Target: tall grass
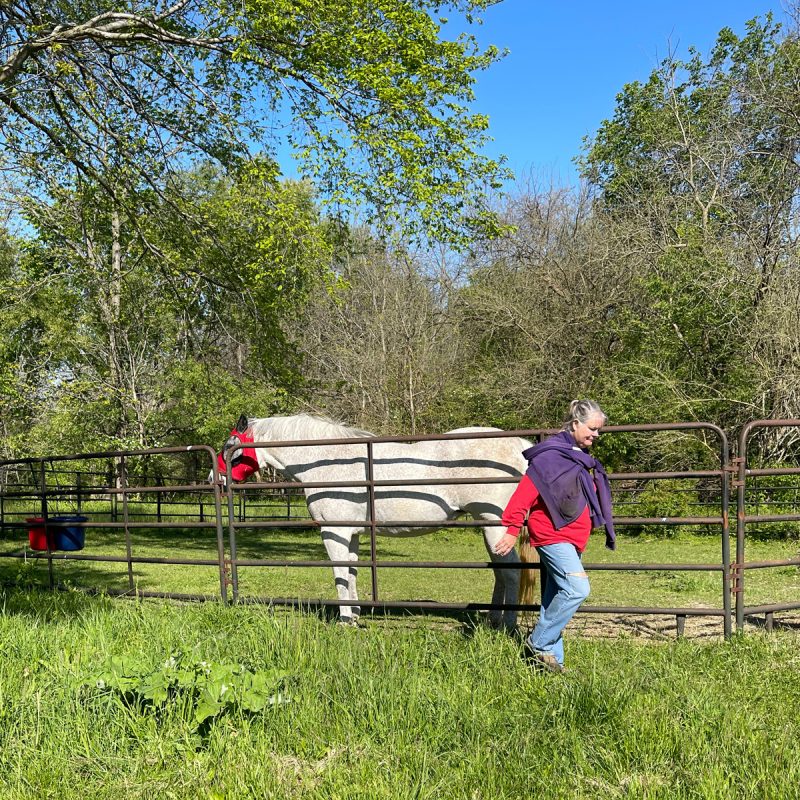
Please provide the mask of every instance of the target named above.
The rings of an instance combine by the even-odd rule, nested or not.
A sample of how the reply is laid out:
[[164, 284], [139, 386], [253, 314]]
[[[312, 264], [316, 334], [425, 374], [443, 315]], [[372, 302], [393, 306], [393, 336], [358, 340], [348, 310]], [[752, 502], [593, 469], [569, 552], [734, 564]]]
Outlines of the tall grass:
[[[726, 643], [567, 639], [568, 674], [559, 676], [535, 674], [521, 661], [516, 643], [481, 626], [463, 629], [429, 620], [369, 621], [364, 629], [343, 628], [309, 615], [248, 606], [188, 605], [15, 591], [3, 594], [0, 633], [0, 795], [4, 798], [428, 798], [778, 798], [797, 797], [800, 783], [800, 701], [798, 639], [793, 632], [749, 636]], [[175, 703], [160, 711], [97, 690], [92, 679], [109, 656], [136, 656], [157, 670], [175, 650], [209, 662], [240, 661], [256, 669], [279, 668], [289, 672], [291, 701], [254, 715], [235, 710], [199, 728], [184, 704]]]

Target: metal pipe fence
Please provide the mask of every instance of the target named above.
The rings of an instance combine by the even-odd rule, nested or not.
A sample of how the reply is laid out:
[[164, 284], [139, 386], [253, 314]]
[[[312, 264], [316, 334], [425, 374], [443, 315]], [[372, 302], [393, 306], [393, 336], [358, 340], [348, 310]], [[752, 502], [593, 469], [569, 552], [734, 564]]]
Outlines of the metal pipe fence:
[[[435, 607], [466, 610], [490, 610], [509, 607], [480, 602], [433, 604], [429, 602], [394, 602], [381, 599], [378, 577], [379, 570], [409, 568], [456, 569], [539, 569], [538, 565], [507, 565], [490, 562], [400, 561], [382, 560], [377, 557], [377, 531], [386, 527], [431, 528], [431, 522], [398, 520], [387, 523], [376, 520], [374, 509], [377, 490], [401, 486], [405, 487], [468, 484], [516, 483], [520, 478], [467, 478], [379, 480], [374, 479], [374, 445], [385, 443], [516, 437], [539, 439], [556, 431], [550, 429], [528, 429], [513, 431], [425, 435], [409, 437], [372, 437], [368, 439], [328, 439], [323, 444], [360, 447], [366, 450], [364, 480], [327, 482], [267, 481], [237, 485], [230, 478], [230, 452], [226, 455], [228, 518], [233, 596], [235, 601], [306, 602], [327, 606], [351, 605], [353, 601], [331, 600], [300, 601], [271, 598], [242, 598], [239, 591], [239, 567], [278, 567], [305, 568], [329, 566], [365, 567], [371, 573], [371, 600], [359, 600], [360, 607], [375, 608], [403, 607], [417, 609]], [[240, 521], [234, 515], [235, 495], [244, 485], [250, 490], [273, 489], [361, 488], [367, 492], [368, 520], [325, 520], [325, 526], [329, 528], [363, 526], [369, 533], [369, 558], [350, 561], [240, 559], [237, 554], [237, 529], [246, 529], [321, 526], [312, 519], [285, 521]], [[615, 525], [620, 527], [649, 525], [670, 526], [693, 525], [716, 526], [720, 531], [720, 562], [715, 564], [584, 564], [587, 570], [648, 571], [673, 571], [690, 570], [720, 572], [722, 594], [720, 607], [675, 607], [583, 606], [580, 613], [602, 613], [651, 614], [675, 616], [678, 632], [682, 633], [686, 617], [701, 615], [722, 617], [725, 637], [730, 637], [732, 625], [729, 515], [729, 443], [723, 430], [711, 423], [687, 423], [616, 426], [604, 427], [604, 435], [631, 433], [700, 432], [716, 439], [719, 467], [711, 470], [683, 470], [609, 474], [610, 480], [619, 483], [666, 479], [711, 479], [717, 482], [717, 514], [701, 516], [615, 517]], [[253, 449], [320, 446], [320, 440], [254, 442]], [[487, 521], [449, 521], [435, 523], [438, 528], [483, 527]], [[535, 610], [538, 606], [516, 605], [517, 610]]]
[[[88, 517], [77, 525], [102, 535], [104, 530], [121, 537], [121, 553], [33, 551], [24, 545], [0, 552], [0, 559], [21, 559], [47, 563], [48, 585], [57, 589], [57, 570], [62, 562], [123, 564], [125, 586], [102, 589], [109, 594], [298, 605], [335, 608], [352, 602], [333, 599], [247, 595], [240, 593], [239, 571], [260, 568], [306, 569], [355, 566], [370, 572], [370, 596], [358, 605], [375, 609], [483, 611], [506, 607], [486, 602], [399, 601], [385, 598], [380, 575], [403, 569], [474, 570], [539, 567], [535, 565], [504, 565], [486, 561], [429, 561], [382, 558], [377, 535], [390, 524], [376, 520], [375, 503], [381, 492], [399, 486], [516, 483], [518, 477], [376, 480], [374, 446], [384, 443], [513, 437], [541, 440], [552, 429], [531, 429], [515, 431], [253, 443], [254, 449], [343, 444], [364, 449], [364, 480], [306, 483], [262, 475], [260, 480], [235, 485], [230, 478], [230, 452], [225, 457], [227, 480], [223, 488], [214, 450], [208, 446], [108, 452], [0, 461], [0, 538], [13, 545], [37, 517], [48, 530], [64, 524], [52, 520], [65, 510]], [[706, 573], [719, 574], [720, 604], [677, 606], [585, 605], [580, 613], [674, 616], [679, 636], [688, 617], [721, 618], [725, 637], [732, 635], [733, 619], [741, 631], [746, 616], [765, 614], [766, 627], [771, 627], [774, 613], [800, 608], [800, 602], [777, 597], [774, 602], [745, 603], [745, 572], [800, 565], [800, 557], [745, 562], [745, 531], [747, 525], [800, 521], [800, 508], [791, 506], [799, 488], [774, 482], [800, 473], [800, 466], [751, 468], [746, 461], [751, 432], [765, 427], [800, 426], [800, 420], [763, 420], [749, 423], [740, 433], [738, 457], [731, 460], [727, 438], [723, 430], [709, 423], [608, 426], [602, 436], [694, 436], [707, 455], [704, 464], [692, 468], [610, 473], [618, 528], [663, 529], [698, 525], [718, 537], [719, 560], [708, 563], [585, 563], [587, 571]], [[318, 528], [301, 499], [304, 488], [362, 489], [367, 496], [367, 519], [326, 521], [326, 527], [361, 527], [369, 534], [369, 546], [357, 561], [336, 562], [325, 559], [239, 556], [238, 537], [244, 530]], [[219, 592], [171, 592], [137, 587], [135, 568], [141, 564], [210, 566], [218, 572]], [[165, 532], [214, 531], [213, 549], [201, 557], [157, 556], [144, 552], [139, 538], [143, 532]], [[674, 506], [663, 514], [653, 513], [652, 486], [668, 485], [667, 497]], [[737, 528], [735, 558], [731, 556], [729, 509], [731, 487], [736, 490]], [[480, 527], [487, 521], [458, 520], [434, 524], [441, 529]], [[393, 521], [391, 525], [431, 528], [431, 521]], [[753, 483], [761, 477], [773, 481], [769, 487]], [[538, 606], [516, 605], [518, 611], [536, 610]], [[210, 471], [212, 483], [204, 481]]]
[[[800, 420], [752, 420], [741, 429], [738, 442], [738, 453], [733, 464], [736, 474], [733, 483], [737, 498], [736, 557], [733, 565], [736, 625], [738, 631], [743, 630], [746, 617], [764, 614], [764, 626], [770, 631], [774, 625], [774, 612], [800, 609], [800, 599], [781, 602], [768, 602], [747, 606], [745, 594], [745, 575], [748, 571], [765, 570], [789, 566], [800, 567], [800, 554], [795, 558], [746, 561], [746, 534], [748, 525], [793, 522], [800, 521], [800, 515], [797, 511], [772, 514], [758, 514], [759, 509], [766, 504], [759, 496], [755, 500], [755, 513], [750, 513], [754, 503], [748, 504], [748, 493], [770, 491], [774, 494], [778, 491], [792, 490], [796, 500], [797, 486], [780, 486], [766, 487], [757, 485], [758, 477], [776, 477], [800, 474], [800, 467], [749, 467], [749, 447], [754, 433], [767, 429], [800, 427]], [[796, 506], [796, 502], [768, 501], [770, 506]]]
[[[104, 589], [110, 593], [141, 594], [135, 584], [134, 569], [136, 564], [203, 565], [216, 567], [219, 573], [219, 597], [227, 601], [228, 574], [222, 523], [221, 493], [217, 483], [186, 483], [167, 487], [130, 484], [128, 464], [144, 459], [186, 457], [205, 458], [207, 471], [216, 469], [216, 454], [212, 448], [203, 445], [130, 451], [117, 451], [0, 461], [0, 533], [5, 541], [10, 534], [28, 531], [31, 545], [0, 552], [0, 559], [21, 559], [27, 562], [46, 561], [49, 588], [56, 588], [54, 564], [65, 561], [125, 564], [127, 589]], [[146, 529], [167, 530], [188, 528], [215, 531], [215, 552], [214, 558], [194, 559], [167, 556], [159, 557], [137, 554], [133, 531]], [[188, 521], [179, 517], [166, 521], [161, 515], [154, 521], [149, 513], [141, 520], [130, 508], [143, 501], [140, 495], [164, 492], [205, 496], [214, 513], [206, 521], [201, 504], [194, 503], [199, 512]], [[124, 537], [125, 555], [92, 554], [81, 552], [56, 552], [51, 543], [50, 533], [66, 527], [84, 532], [119, 531]], [[32, 550], [34, 530], [47, 531], [43, 544]], [[65, 484], [63, 478], [67, 473], [76, 476], [74, 484]], [[93, 462], [101, 462], [111, 465], [106, 469], [92, 468]], [[59, 518], [66, 510], [76, 517]], [[76, 469], [76, 465], [90, 465], [85, 469]]]

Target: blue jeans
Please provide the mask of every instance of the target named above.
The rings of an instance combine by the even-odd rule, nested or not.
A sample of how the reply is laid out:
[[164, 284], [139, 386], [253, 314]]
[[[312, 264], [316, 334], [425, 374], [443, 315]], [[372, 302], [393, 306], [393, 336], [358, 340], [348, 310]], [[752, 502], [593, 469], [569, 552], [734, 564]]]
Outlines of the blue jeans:
[[554, 655], [559, 664], [563, 665], [564, 659], [562, 632], [579, 607], [589, 595], [590, 588], [589, 581], [582, 564], [580, 555], [574, 545], [567, 543], [556, 543], [537, 547], [541, 562], [546, 571], [546, 578], [538, 623], [529, 638], [530, 645], [536, 651]]

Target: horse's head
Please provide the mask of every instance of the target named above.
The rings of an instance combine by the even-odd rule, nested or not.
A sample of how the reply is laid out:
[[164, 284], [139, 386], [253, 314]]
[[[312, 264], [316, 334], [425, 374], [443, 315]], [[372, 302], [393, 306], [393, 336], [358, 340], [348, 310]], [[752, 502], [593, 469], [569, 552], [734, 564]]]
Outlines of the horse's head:
[[[225, 458], [228, 451], [234, 447], [234, 452], [231, 458], [231, 475], [234, 481], [239, 482], [243, 481], [259, 470], [259, 465], [255, 449], [251, 447], [242, 447], [243, 444], [251, 443], [254, 441], [248, 418], [243, 414], [237, 422], [217, 459], [218, 471], [224, 484], [226, 477], [226, 469]], [[209, 480], [212, 480], [213, 472], [209, 476]]]

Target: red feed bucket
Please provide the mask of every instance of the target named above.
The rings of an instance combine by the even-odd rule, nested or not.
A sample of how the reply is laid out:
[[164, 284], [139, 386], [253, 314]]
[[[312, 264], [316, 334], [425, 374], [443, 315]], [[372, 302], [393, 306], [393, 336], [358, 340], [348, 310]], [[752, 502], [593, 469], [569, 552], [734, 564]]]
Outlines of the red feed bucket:
[[52, 549], [52, 537], [48, 537], [48, 533], [45, 524], [44, 518], [40, 517], [27, 518], [28, 528], [29, 544], [31, 549], [43, 551], [48, 549], [48, 545]]

